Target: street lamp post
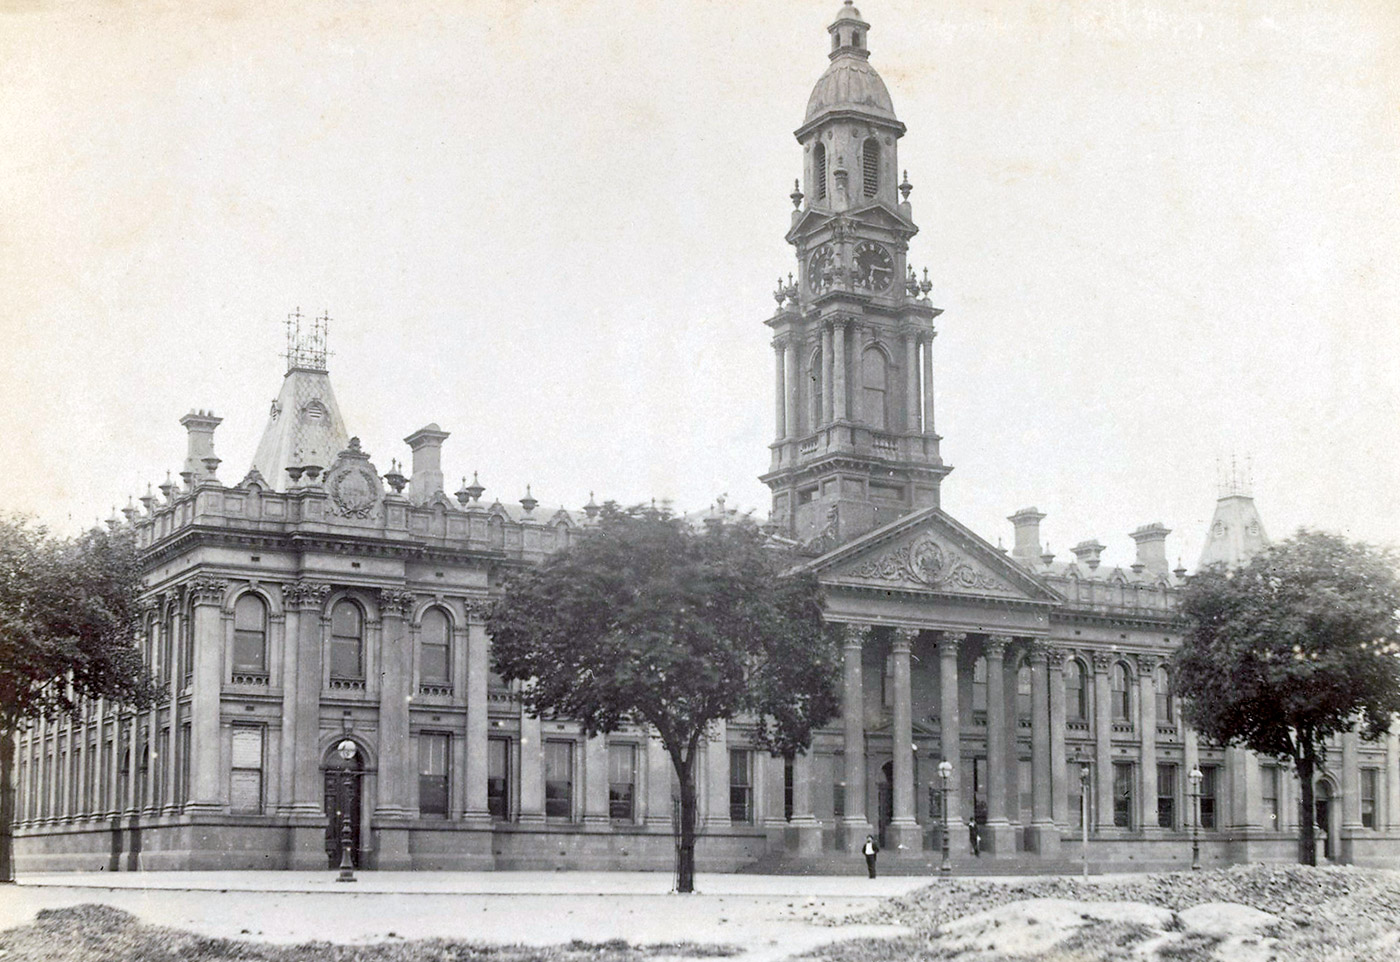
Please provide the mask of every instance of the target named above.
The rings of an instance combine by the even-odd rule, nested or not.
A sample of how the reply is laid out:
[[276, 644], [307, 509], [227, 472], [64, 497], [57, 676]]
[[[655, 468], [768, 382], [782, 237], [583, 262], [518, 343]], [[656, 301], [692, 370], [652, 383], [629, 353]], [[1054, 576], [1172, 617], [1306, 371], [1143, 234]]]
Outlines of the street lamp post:
[[353, 740], [346, 738], [337, 745], [337, 752], [346, 763], [346, 767], [342, 769], [341, 816], [341, 855], [337, 882], [356, 882], [351, 856], [352, 832], [348, 802], [350, 795], [352, 776], [349, 765], [357, 753], [357, 748]]
[[1082, 845], [1082, 875], [1087, 879], [1089, 872], [1089, 792], [1090, 774], [1089, 763], [1081, 754], [1080, 748], [1076, 747], [1073, 761], [1079, 766], [1079, 777], [1081, 789], [1081, 801], [1080, 805]]
[[943, 830], [941, 834], [941, 851], [942, 859], [940, 867], [940, 874], [946, 875], [951, 873], [949, 834], [949, 821], [948, 800], [949, 782], [953, 768], [952, 763], [945, 759], [938, 764], [938, 773], [941, 785], [941, 806], [943, 818]]
[[1201, 787], [1204, 775], [1199, 767], [1194, 767], [1188, 775], [1191, 785], [1193, 817], [1192, 832], [1192, 859], [1191, 870], [1196, 871], [1201, 870], [1199, 840]]

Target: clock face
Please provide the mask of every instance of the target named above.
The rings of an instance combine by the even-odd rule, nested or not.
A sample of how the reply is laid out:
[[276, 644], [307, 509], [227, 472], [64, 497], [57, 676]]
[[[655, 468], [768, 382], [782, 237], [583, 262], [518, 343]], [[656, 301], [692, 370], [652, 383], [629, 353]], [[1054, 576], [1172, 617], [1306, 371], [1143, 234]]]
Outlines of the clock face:
[[854, 254], [854, 267], [855, 283], [858, 289], [879, 293], [888, 290], [894, 278], [894, 267], [893, 260], [888, 250], [878, 244], [868, 241], [864, 241], [856, 246]]
[[835, 253], [831, 245], [827, 244], [816, 249], [809, 258], [807, 269], [807, 279], [809, 288], [815, 293], [820, 293], [831, 289], [836, 280], [837, 266]]

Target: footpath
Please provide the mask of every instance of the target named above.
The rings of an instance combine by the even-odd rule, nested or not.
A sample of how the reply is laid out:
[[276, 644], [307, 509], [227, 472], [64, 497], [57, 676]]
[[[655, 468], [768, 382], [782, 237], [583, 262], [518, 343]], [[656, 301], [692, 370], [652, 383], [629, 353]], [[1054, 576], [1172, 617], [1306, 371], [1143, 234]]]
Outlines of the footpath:
[[556, 944], [577, 939], [593, 943], [622, 938], [634, 944], [682, 941], [730, 943], [746, 949], [745, 960], [781, 959], [836, 939], [900, 932], [897, 926], [831, 926], [831, 921], [874, 906], [879, 900], [916, 889], [934, 880], [909, 876], [871, 879], [842, 876], [699, 875], [695, 895], [673, 895], [670, 873], [535, 872], [359, 872], [355, 883], [337, 883], [335, 872], [195, 872], [73, 873], [22, 876], [17, 885], [0, 887], [0, 929], [29, 922], [40, 909], [91, 903], [107, 904], [132, 913], [147, 922], [222, 937], [285, 943], [316, 941], [351, 943], [438, 936], [500, 944]]

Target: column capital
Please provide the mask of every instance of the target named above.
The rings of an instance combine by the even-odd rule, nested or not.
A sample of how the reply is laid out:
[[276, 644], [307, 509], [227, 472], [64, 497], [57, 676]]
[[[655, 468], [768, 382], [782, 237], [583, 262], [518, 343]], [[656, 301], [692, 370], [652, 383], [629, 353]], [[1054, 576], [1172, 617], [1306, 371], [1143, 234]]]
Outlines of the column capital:
[[468, 598], [463, 601], [463, 607], [470, 623], [483, 623], [492, 605], [491, 599], [478, 599]]
[[1062, 670], [1069, 653], [1065, 649], [1051, 645], [1049, 646], [1038, 646], [1045, 656], [1048, 667], [1053, 670]]
[[868, 629], [849, 625], [845, 623], [834, 622], [828, 624], [828, 629], [831, 633], [833, 638], [838, 641], [843, 650], [853, 649], [858, 650], [862, 649], [864, 640]]
[[285, 606], [301, 610], [319, 610], [324, 604], [331, 591], [329, 584], [301, 580], [283, 585], [282, 592]]
[[1100, 651], [1096, 651], [1092, 653], [1092, 661], [1094, 669], [1096, 673], [1106, 673], [1111, 667], [1116, 659], [1115, 653]]
[[954, 632], [944, 631], [940, 633], [938, 644], [940, 653], [946, 654], [950, 653], [956, 655], [962, 643], [966, 641], [967, 635], [963, 632]]
[[195, 605], [221, 605], [230, 583], [222, 579], [200, 577], [192, 580], [187, 585], [192, 600]]
[[1155, 653], [1144, 653], [1138, 655], [1136, 660], [1139, 673], [1142, 678], [1155, 683], [1155, 672], [1165, 661], [1164, 657]]
[[984, 650], [987, 656], [999, 659], [1003, 658], [1006, 650], [1013, 640], [1009, 635], [991, 635], [987, 637], [984, 647]]
[[893, 650], [898, 651], [902, 650], [906, 652], [910, 650], [915, 639], [919, 633], [918, 629], [907, 628], [903, 627], [896, 627], [894, 630]]
[[381, 588], [378, 593], [378, 600], [381, 613], [383, 617], [403, 618], [412, 608], [415, 598], [413, 593], [405, 590], [394, 588]]
[[1049, 653], [1043, 644], [1033, 644], [1028, 649], [1026, 655], [1027, 659], [1032, 666], [1044, 667], [1048, 664], [1049, 658]]

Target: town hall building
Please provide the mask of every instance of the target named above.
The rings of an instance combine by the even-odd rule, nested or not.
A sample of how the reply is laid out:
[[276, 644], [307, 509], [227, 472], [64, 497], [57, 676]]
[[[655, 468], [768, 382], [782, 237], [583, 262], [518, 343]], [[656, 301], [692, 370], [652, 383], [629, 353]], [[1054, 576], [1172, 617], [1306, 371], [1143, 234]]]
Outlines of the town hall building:
[[[1182, 636], [1175, 600], [1187, 571], [1168, 565], [1167, 527], [1154, 521], [1131, 531], [1136, 561], [1126, 569], [1100, 564], [1104, 545], [1087, 538], [1063, 561], [1043, 549], [1035, 507], [1010, 515], [1013, 546], [1005, 552], [942, 510], [939, 487], [953, 468], [942, 460], [935, 408], [935, 306], [906, 257], [917, 228], [897, 153], [905, 128], [869, 56], [870, 26], [847, 0], [829, 27], [829, 60], [795, 133], [804, 165], [786, 237], [797, 253], [797, 278], [774, 293], [774, 439], [767, 474], [773, 535], [798, 545], [826, 591], [826, 619], [841, 641], [842, 713], [790, 760], [760, 752], [743, 718], [711, 731], [699, 772], [701, 870], [827, 871], [859, 863], [859, 842], [874, 833], [894, 870], [935, 871], [946, 831], [954, 866], [1063, 867], [1078, 858], [1086, 820], [1090, 861], [1105, 871], [1186, 867], [1195, 828], [1205, 864], [1295, 860], [1300, 790], [1288, 767], [1206, 742], [1184, 725], [1171, 695], [1165, 660]], [[476, 478], [447, 493], [448, 431], [430, 423], [406, 436], [410, 464], [376, 462], [343, 421], [327, 369], [324, 321], [293, 318], [286, 373], [251, 462], [229, 473], [214, 450], [219, 416], [190, 411], [184, 469], [110, 523], [134, 528], [147, 565], [142, 648], [163, 692], [156, 705], [138, 714], [98, 702], [76, 720], [35, 724], [19, 739], [18, 870], [313, 869], [350, 861], [370, 869], [670, 869], [677, 796], [668, 755], [641, 727], [589, 739], [571, 720], [531, 718], [492, 670], [483, 612], [506, 578], [584, 536], [598, 509], [545, 510], [532, 495], [490, 497]], [[1353, 864], [1400, 864], [1400, 739], [1366, 742], [1351, 733], [1330, 747], [1315, 786], [1324, 858]], [[1201, 563], [1240, 564], [1268, 542], [1249, 492], [1236, 484], [1222, 491]], [[708, 516], [722, 522], [733, 511], [720, 502]]]

